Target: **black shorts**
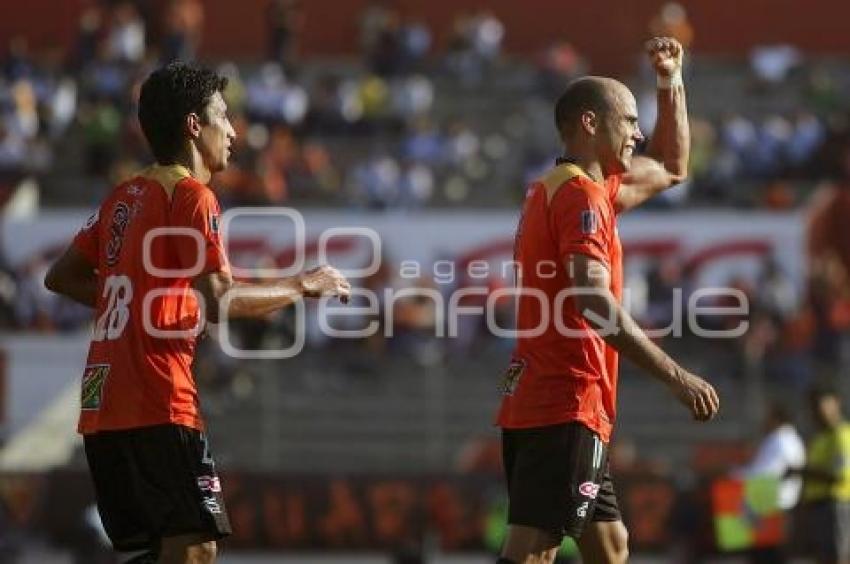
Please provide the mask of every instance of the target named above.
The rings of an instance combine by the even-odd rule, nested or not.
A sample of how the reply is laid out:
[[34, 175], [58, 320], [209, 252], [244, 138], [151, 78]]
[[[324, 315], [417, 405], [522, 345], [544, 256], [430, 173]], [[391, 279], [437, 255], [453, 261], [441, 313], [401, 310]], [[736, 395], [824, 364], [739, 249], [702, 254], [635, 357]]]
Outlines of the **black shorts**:
[[84, 436], [85, 451], [94, 485], [98, 509], [105, 529], [117, 551], [158, 550], [161, 538], [196, 533], [203, 540], [216, 540], [231, 533], [219, 479], [203, 432], [179, 425], [167, 424], [127, 430], [100, 432]]
[[607, 445], [601, 441], [596, 433], [580, 423], [571, 422], [550, 426], [521, 429], [504, 429], [502, 435], [503, 460], [509, 495], [508, 523], [541, 529], [559, 536], [567, 535], [579, 539], [588, 521], [619, 521], [621, 517], [607, 462]]

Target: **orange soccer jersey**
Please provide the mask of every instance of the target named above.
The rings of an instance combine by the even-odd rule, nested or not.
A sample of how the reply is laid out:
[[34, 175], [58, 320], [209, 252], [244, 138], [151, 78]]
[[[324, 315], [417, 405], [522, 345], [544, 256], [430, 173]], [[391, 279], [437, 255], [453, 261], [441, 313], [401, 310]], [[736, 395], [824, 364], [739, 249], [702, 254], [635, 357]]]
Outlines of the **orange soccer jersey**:
[[[605, 264], [610, 273], [612, 293], [619, 302], [622, 295], [622, 250], [617, 231], [614, 201], [620, 184], [620, 176], [610, 176], [603, 185], [596, 183], [573, 164], [565, 163], [555, 167], [529, 187], [516, 237], [515, 259], [518, 264], [518, 284], [524, 290], [519, 299], [517, 318], [518, 339], [504, 385], [504, 397], [498, 416], [498, 425], [507, 428], [537, 427], [577, 420], [598, 433], [603, 441], [609, 441], [615, 417], [618, 362], [618, 354], [592, 328], [578, 310], [570, 292], [570, 282], [565, 261], [573, 254], [587, 255]], [[537, 327], [539, 334], [530, 334]]]
[[132, 179], [117, 186], [75, 238], [73, 244], [97, 269], [98, 296], [95, 308], [95, 323], [86, 366], [82, 376], [81, 411], [78, 430], [82, 433], [133, 428], [169, 423], [202, 429], [196, 386], [191, 371], [197, 329], [201, 320], [199, 305], [191, 290], [192, 278], [200, 273], [229, 269], [218, 230], [220, 210], [216, 197], [209, 188], [193, 179], [183, 166], [152, 166]]

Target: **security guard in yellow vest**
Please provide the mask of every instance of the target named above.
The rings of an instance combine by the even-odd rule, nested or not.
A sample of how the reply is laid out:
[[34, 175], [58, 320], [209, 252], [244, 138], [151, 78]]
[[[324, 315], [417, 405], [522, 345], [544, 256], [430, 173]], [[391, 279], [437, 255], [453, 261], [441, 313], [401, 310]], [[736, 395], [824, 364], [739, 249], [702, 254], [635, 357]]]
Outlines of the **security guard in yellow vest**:
[[825, 564], [850, 564], [850, 424], [844, 420], [841, 410], [840, 396], [835, 390], [820, 388], [811, 393], [811, 404], [818, 431], [809, 443], [807, 450], [807, 466], [803, 469], [804, 483], [802, 496], [806, 518], [803, 522], [808, 530], [807, 536], [818, 562]]

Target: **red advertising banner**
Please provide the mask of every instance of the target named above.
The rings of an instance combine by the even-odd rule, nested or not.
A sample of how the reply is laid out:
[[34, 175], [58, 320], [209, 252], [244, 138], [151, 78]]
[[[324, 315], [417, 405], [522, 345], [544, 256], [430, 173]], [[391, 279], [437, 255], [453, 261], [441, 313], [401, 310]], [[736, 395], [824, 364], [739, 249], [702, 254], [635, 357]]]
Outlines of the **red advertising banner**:
[[[442, 551], [483, 551], [488, 549], [488, 528], [505, 509], [504, 484], [494, 476], [278, 476], [271, 474], [232, 472], [221, 477], [234, 534], [224, 542], [229, 550], [246, 549], [264, 551], [295, 550], [389, 550], [421, 542], [425, 537], [436, 539]], [[74, 544], [80, 534], [85, 512], [93, 503], [90, 479], [83, 471], [61, 471], [45, 475], [0, 475], [0, 501], [5, 507], [11, 526], [43, 537], [60, 546]], [[671, 539], [668, 529], [677, 494], [669, 481], [653, 476], [628, 476], [616, 481], [623, 516], [631, 531], [630, 544], [636, 550], [649, 551], [665, 549]]]

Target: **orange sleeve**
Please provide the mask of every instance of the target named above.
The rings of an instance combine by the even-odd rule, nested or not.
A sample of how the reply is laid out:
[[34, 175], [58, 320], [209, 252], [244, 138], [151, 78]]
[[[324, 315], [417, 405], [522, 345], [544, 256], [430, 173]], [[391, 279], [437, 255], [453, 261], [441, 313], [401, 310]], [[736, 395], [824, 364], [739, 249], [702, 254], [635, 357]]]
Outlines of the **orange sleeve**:
[[98, 265], [99, 237], [98, 233], [99, 229], [99, 210], [88, 218], [86, 223], [78, 232], [72, 242], [72, 246], [79, 252], [93, 265]]
[[[174, 190], [171, 211], [172, 227], [188, 227], [200, 234], [203, 245], [203, 265], [200, 274], [218, 271], [229, 271], [229, 265], [220, 232], [220, 208], [214, 193], [208, 188], [199, 184], [192, 184], [185, 182], [178, 183]], [[191, 268], [198, 263], [198, 244], [192, 236], [176, 235], [171, 237], [181, 268]]]
[[568, 185], [561, 188], [551, 202], [550, 213], [551, 222], [558, 245], [559, 256], [564, 260], [571, 254], [583, 254], [610, 266], [608, 226], [603, 212], [604, 203], [580, 187], [573, 185]]

